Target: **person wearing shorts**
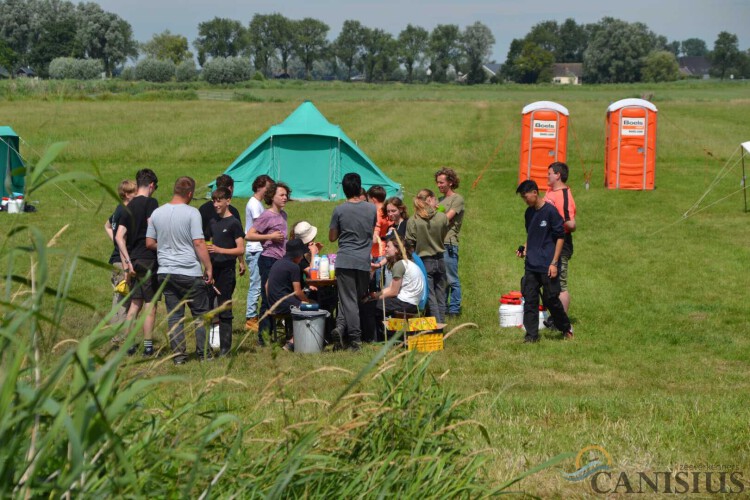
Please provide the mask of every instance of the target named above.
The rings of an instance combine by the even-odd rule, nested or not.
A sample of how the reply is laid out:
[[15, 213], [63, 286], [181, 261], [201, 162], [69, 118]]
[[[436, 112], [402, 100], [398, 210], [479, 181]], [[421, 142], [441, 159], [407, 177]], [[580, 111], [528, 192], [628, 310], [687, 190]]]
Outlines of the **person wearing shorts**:
[[[132, 326], [138, 316], [145, 311], [146, 317], [143, 326], [143, 334], [144, 356], [152, 356], [154, 353], [152, 336], [155, 320], [156, 306], [154, 299], [158, 286], [156, 275], [157, 265], [156, 252], [146, 248], [146, 232], [149, 219], [158, 206], [158, 201], [151, 197], [158, 187], [158, 178], [152, 170], [146, 168], [138, 171], [136, 175], [137, 194], [129, 203], [120, 220], [115, 237], [118, 247], [123, 268], [130, 278], [131, 301], [126, 320]], [[128, 355], [134, 355], [138, 349], [138, 344], [134, 343], [128, 350]]]
[[572, 234], [576, 229], [576, 205], [569, 187], [566, 184], [568, 178], [569, 168], [564, 162], [553, 162], [548, 169], [548, 180], [549, 188], [545, 194], [544, 201], [553, 205], [557, 210], [564, 222], [563, 227], [565, 234], [563, 248], [560, 258], [559, 277], [561, 289], [560, 300], [566, 312], [568, 312], [570, 303], [570, 296], [568, 288], [568, 263], [573, 254], [573, 241]]
[[[112, 308], [117, 311], [110, 320], [109, 325], [115, 327], [121, 325], [127, 320], [127, 314], [130, 304], [130, 300], [127, 293], [121, 293], [118, 289], [118, 285], [122, 282], [127, 280], [127, 274], [124, 270], [121, 260], [120, 253], [115, 238], [120, 219], [125, 210], [125, 208], [136, 193], [136, 184], [133, 180], [127, 179], [120, 182], [118, 186], [118, 195], [121, 201], [113, 213], [108, 219], [105, 224], [105, 231], [109, 238], [113, 243], [114, 247], [109, 260], [109, 264], [113, 267], [111, 278], [113, 290]], [[112, 342], [118, 346], [123, 341], [119, 334], [112, 338]]]

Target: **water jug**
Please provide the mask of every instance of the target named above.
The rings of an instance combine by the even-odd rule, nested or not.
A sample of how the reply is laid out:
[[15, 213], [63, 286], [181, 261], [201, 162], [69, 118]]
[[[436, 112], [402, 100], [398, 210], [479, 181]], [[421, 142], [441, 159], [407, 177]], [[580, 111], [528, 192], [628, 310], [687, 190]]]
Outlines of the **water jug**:
[[319, 271], [320, 279], [330, 279], [329, 261], [327, 256], [323, 255], [320, 260]]

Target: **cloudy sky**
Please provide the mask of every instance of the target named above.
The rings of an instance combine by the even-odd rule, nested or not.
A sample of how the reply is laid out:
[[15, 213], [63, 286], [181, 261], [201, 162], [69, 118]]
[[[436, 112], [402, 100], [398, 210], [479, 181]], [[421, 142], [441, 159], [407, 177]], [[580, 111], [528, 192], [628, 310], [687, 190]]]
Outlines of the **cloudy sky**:
[[233, 0], [99, 0], [99, 4], [106, 10], [116, 13], [132, 24], [136, 40], [145, 41], [166, 29], [186, 36], [191, 46], [197, 35], [197, 23], [217, 17], [233, 18], [247, 24], [254, 14], [279, 12], [292, 20], [311, 16], [330, 25], [329, 39], [335, 38], [345, 20], [354, 19], [371, 28], [380, 28], [396, 35], [410, 23], [430, 30], [439, 24], [457, 24], [462, 28], [479, 20], [491, 29], [496, 39], [493, 56], [497, 62], [504, 62], [511, 39], [523, 37], [535, 23], [546, 20], [562, 21], [570, 17], [580, 24], [598, 21], [606, 15], [632, 22], [644, 22], [650, 29], [672, 41], [695, 37], [703, 39], [711, 49], [719, 31], [726, 31], [738, 35], [741, 50], [750, 47], [750, 0], [631, 0], [620, 2], [609, 0], [563, 0], [545, 1], [501, 0], [287, 0], [256, 0], [245, 2]]

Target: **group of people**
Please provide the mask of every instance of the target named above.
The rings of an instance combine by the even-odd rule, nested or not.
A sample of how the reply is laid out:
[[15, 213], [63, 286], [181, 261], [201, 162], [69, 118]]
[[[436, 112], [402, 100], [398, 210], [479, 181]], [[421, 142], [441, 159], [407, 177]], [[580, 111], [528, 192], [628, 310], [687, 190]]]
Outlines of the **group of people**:
[[[258, 343], [264, 344], [264, 332], [273, 331], [273, 318], [304, 302], [316, 302], [337, 312], [331, 335], [342, 347], [359, 351], [363, 340], [363, 327], [369, 333], [364, 340], [374, 340], [359, 312], [371, 302], [379, 302], [388, 314], [416, 314], [426, 286], [429, 290], [428, 312], [442, 322], [446, 315], [459, 315], [461, 306], [461, 289], [458, 277], [458, 241], [464, 210], [463, 198], [454, 191], [460, 182], [454, 170], [445, 168], [437, 172], [435, 178], [441, 197], [424, 188], [414, 200], [415, 215], [410, 218], [405, 203], [399, 198], [387, 198], [385, 190], [377, 185], [364, 192], [358, 173], [345, 174], [341, 185], [347, 201], [334, 208], [329, 228], [329, 241], [338, 243], [336, 262], [336, 296], [306, 285], [313, 262], [322, 245], [315, 241], [318, 228], [302, 220], [289, 229], [285, 207], [292, 193], [288, 185], [261, 174], [252, 184], [253, 194], [246, 205], [244, 229], [239, 211], [231, 204], [234, 181], [229, 175], [218, 176], [212, 198], [197, 209], [191, 206], [196, 187], [194, 179], [182, 176], [175, 181], [171, 201], [161, 206], [153, 196], [158, 187], [158, 178], [151, 169], [138, 170], [135, 181], [123, 180], [117, 188], [122, 202], [105, 224], [105, 230], [114, 243], [112, 255], [115, 314], [112, 322], [127, 321], [130, 328], [139, 325], [143, 332], [143, 356], [154, 356], [153, 337], [157, 297], [163, 294], [168, 313], [169, 338], [176, 365], [187, 361], [184, 326], [185, 304], [190, 308], [195, 325], [196, 355], [201, 361], [213, 356], [207, 341], [207, 312], [216, 309], [221, 357], [232, 353], [232, 299], [236, 285], [236, 275], [248, 273], [245, 329], [258, 332]], [[412, 251], [421, 257], [427, 272], [426, 283], [421, 269], [411, 259]], [[128, 349], [130, 356], [137, 353], [141, 347], [137, 342]], [[293, 341], [285, 346], [293, 350]]]
[[[318, 229], [307, 221], [298, 221], [289, 232], [285, 207], [292, 193], [288, 185], [261, 174], [252, 184], [253, 194], [245, 208], [244, 229], [239, 211], [231, 204], [234, 182], [229, 175], [218, 176], [211, 199], [197, 209], [191, 206], [196, 186], [194, 179], [182, 176], [175, 181], [171, 200], [160, 207], [154, 196], [159, 180], [151, 169], [138, 170], [135, 181], [123, 180], [117, 188], [122, 201], [104, 226], [114, 245], [112, 256], [115, 311], [112, 322], [127, 322], [131, 329], [138, 323], [143, 332], [143, 356], [154, 356], [153, 336], [157, 297], [163, 294], [168, 313], [169, 338], [176, 365], [187, 361], [184, 321], [185, 305], [190, 308], [195, 325], [196, 355], [201, 361], [213, 356], [206, 337], [208, 311], [217, 311], [220, 357], [232, 353], [232, 303], [237, 275], [249, 274], [245, 321], [246, 330], [257, 331], [259, 344], [264, 344], [264, 332], [273, 331], [273, 317], [305, 302], [318, 302], [327, 309], [336, 309], [335, 326], [330, 333], [341, 347], [359, 351], [363, 341], [375, 339], [364, 311], [375, 301], [387, 315], [415, 315], [427, 288], [427, 314], [435, 316], [438, 323], [461, 314], [461, 284], [459, 278], [459, 239], [465, 210], [463, 197], [456, 192], [460, 180], [454, 169], [442, 168], [434, 174], [439, 197], [430, 189], [421, 189], [413, 199], [414, 213], [410, 218], [406, 204], [398, 197], [386, 198], [386, 191], [378, 185], [364, 191], [359, 174], [347, 173], [341, 181], [346, 201], [334, 207], [327, 239], [338, 244], [336, 259], [336, 296], [306, 285], [321, 244], [315, 240]], [[573, 251], [572, 234], [575, 230], [575, 203], [567, 186], [568, 166], [557, 161], [549, 167], [548, 190], [542, 199], [535, 181], [523, 181], [516, 190], [527, 204], [526, 219], [527, 240], [516, 253], [526, 261], [523, 281], [525, 342], [538, 342], [538, 309], [540, 292], [551, 316], [546, 326], [555, 327], [568, 339], [573, 336], [568, 314], [567, 267]], [[141, 347], [135, 342], [127, 353], [135, 355]]]

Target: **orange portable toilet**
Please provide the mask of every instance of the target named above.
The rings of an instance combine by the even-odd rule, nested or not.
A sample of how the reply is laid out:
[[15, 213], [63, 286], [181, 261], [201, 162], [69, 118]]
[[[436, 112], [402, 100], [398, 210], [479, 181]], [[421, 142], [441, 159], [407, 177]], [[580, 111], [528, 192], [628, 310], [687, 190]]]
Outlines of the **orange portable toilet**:
[[651, 102], [640, 99], [630, 98], [617, 101], [609, 106], [607, 112], [605, 166], [605, 186], [610, 189], [653, 190], [655, 185], [656, 134], [657, 109]]
[[542, 191], [547, 189], [547, 175], [549, 165], [556, 161], [566, 162], [567, 148], [567, 134], [569, 114], [568, 109], [561, 105], [550, 101], [538, 101], [525, 106], [522, 111], [522, 125], [520, 159], [519, 176], [519, 183], [528, 179], [534, 180]]

